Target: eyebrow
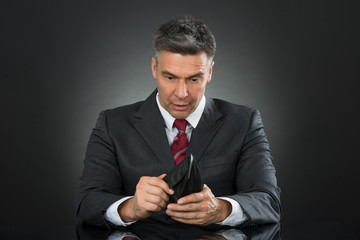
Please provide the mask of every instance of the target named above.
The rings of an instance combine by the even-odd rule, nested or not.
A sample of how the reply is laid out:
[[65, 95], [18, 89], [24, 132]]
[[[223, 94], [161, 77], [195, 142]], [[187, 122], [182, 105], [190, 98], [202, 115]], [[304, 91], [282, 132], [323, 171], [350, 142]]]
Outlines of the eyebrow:
[[[169, 72], [165, 70], [161, 72], [162, 75], [166, 75], [176, 78], [178, 78], [178, 76], [176, 76], [176, 75]], [[189, 79], [196, 77], [201, 77], [205, 74], [203, 72], [199, 72], [195, 74], [188, 77], [186, 78]]]

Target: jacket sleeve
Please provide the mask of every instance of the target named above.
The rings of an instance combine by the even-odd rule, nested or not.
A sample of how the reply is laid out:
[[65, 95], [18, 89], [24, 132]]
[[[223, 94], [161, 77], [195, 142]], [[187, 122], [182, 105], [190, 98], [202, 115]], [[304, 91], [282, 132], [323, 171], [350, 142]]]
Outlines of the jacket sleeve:
[[271, 223], [275, 223], [280, 221], [281, 208], [280, 201], [280, 189], [278, 188], [275, 174], [275, 170], [270, 153], [269, 145], [263, 127], [262, 121], [258, 110], [254, 110], [252, 113], [249, 127], [244, 140], [236, 170], [236, 180], [235, 184], [237, 193], [227, 197], [229, 197], [237, 201], [241, 206], [248, 218], [248, 219], [242, 226]]
[[83, 173], [79, 185], [79, 196], [76, 214], [76, 221], [78, 225], [84, 225], [105, 226], [110, 227], [109, 223], [104, 218], [104, 214], [106, 210], [111, 204], [124, 197], [121, 192], [122, 184], [120, 173], [116, 158], [115, 148], [111, 137], [108, 131], [106, 112], [101, 112], [99, 116], [95, 127], [93, 130], [88, 143], [85, 156]]

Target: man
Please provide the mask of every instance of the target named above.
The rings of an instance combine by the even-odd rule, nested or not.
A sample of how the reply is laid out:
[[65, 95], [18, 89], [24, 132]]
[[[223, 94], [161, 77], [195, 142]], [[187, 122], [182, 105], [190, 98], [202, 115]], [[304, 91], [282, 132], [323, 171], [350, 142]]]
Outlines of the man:
[[[89, 140], [85, 158], [83, 175], [80, 181], [80, 199], [77, 212], [77, 223], [101, 226], [126, 226], [140, 220], [150, 218], [163, 223], [179, 222], [203, 226], [213, 224], [233, 226], [249, 225], [278, 222], [280, 218], [280, 202], [274, 167], [271, 161], [269, 146], [263, 128], [259, 112], [253, 109], [204, 96], [206, 86], [211, 80], [214, 64], [215, 38], [203, 22], [190, 17], [183, 17], [165, 23], [158, 28], [153, 37], [155, 56], [151, 62], [153, 76], [157, 81], [157, 89], [145, 101], [101, 112]], [[163, 179], [169, 171], [190, 154], [192, 154], [205, 184], [201, 192], [191, 194], [180, 199], [175, 203], [169, 203], [169, 196], [175, 193]], [[178, 143], [183, 146], [176, 150]]]

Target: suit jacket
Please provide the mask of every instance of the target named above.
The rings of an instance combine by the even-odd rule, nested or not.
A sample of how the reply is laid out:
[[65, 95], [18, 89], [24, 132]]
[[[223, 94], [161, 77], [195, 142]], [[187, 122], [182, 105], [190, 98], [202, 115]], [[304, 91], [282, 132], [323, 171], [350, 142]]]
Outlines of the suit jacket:
[[[193, 130], [186, 155], [193, 154], [203, 179], [216, 197], [225, 196], [236, 200], [249, 218], [243, 225], [249, 225], [280, 222], [280, 194], [275, 175], [275, 169], [273, 165], [268, 143], [259, 112], [246, 106], [236, 105], [222, 100], [207, 98], [204, 111], [197, 127]], [[101, 226], [110, 226], [103, 216], [107, 208], [116, 201], [126, 196], [134, 195], [137, 184], [141, 176], [158, 176], [171, 170], [175, 165], [165, 130], [165, 124], [156, 102], [156, 89], [145, 101], [101, 112], [89, 140], [85, 157], [83, 174], [80, 180], [79, 191], [80, 195], [77, 211], [77, 223]], [[151, 214], [151, 218], [163, 222], [170, 223], [174, 221], [163, 212]]]

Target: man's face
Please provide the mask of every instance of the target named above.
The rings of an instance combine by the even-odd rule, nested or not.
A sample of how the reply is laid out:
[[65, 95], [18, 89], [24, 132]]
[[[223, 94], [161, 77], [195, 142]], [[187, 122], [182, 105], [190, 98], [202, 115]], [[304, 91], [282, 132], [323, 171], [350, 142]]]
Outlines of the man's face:
[[161, 51], [158, 55], [158, 59], [157, 64], [155, 58], [152, 59], [152, 72], [154, 77], [157, 81], [159, 97], [159, 101], [162, 107], [168, 111], [175, 119], [184, 119], [190, 115], [197, 107], [205, 91], [206, 84], [211, 81], [213, 62], [209, 65], [209, 60], [206, 53], [202, 52], [196, 55], [183, 55], [166, 51]]

